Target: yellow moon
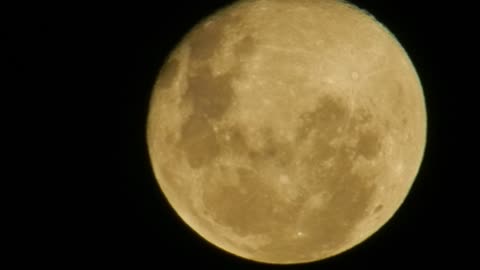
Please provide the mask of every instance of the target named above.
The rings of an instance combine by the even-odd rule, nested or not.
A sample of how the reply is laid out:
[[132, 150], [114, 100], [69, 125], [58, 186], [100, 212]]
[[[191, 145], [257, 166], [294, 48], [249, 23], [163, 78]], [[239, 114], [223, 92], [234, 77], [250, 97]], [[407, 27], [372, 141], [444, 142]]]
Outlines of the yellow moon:
[[250, 260], [275, 264], [289, 264], [316, 261], [342, 253], [368, 238], [390, 219], [405, 199], [419, 170], [426, 142], [426, 108], [420, 80], [407, 54], [392, 34], [369, 14], [344, 1], [326, 0], [254, 0], [238, 2], [217, 12], [194, 27], [172, 52], [160, 72], [152, 93], [147, 124], [147, 142], [153, 170], [162, 192], [183, 221], [206, 240], [225, 251]]

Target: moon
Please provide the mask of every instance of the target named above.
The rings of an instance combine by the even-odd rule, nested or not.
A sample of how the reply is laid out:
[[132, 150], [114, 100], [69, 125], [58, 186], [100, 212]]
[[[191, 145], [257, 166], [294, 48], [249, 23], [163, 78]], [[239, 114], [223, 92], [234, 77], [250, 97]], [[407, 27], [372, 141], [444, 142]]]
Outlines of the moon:
[[409, 192], [421, 165], [426, 141], [426, 110], [422, 87], [415, 69], [406, 52], [392, 34], [370, 14], [346, 2], [331, 0], [247, 0], [238, 1], [206, 18], [193, 28], [171, 53], [160, 71], [151, 95], [147, 124], [147, 143], [152, 167], [160, 188], [171, 206], [184, 222], [208, 242], [232, 254], [253, 261], [275, 264], [292, 264], [316, 261], [337, 255], [363, 242], [385, 224], [399, 208]]

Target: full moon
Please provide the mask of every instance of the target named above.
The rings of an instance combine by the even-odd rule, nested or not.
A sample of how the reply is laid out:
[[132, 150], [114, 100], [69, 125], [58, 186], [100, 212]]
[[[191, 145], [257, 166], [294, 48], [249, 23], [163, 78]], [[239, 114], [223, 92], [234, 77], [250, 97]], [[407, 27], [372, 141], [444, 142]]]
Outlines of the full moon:
[[370, 14], [346, 2], [334, 0], [244, 0], [224, 8], [203, 20], [188, 33], [171, 53], [160, 71], [151, 96], [147, 125], [147, 141], [152, 167], [161, 190], [172, 207], [184, 222], [208, 242], [230, 253], [249, 260], [274, 264], [290, 264], [316, 261], [340, 254], [367, 239], [391, 218], [405, 199], [421, 166], [426, 140], [426, 111], [423, 90], [415, 69], [407, 54], [394, 36]]

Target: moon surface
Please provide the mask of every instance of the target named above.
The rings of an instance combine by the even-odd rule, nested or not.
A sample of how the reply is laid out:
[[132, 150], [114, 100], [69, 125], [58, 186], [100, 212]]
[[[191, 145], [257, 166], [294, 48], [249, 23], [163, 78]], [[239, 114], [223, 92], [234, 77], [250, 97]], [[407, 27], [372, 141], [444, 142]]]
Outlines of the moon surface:
[[419, 170], [426, 142], [426, 110], [421, 83], [407, 54], [392, 34], [369, 14], [344, 1], [324, 0], [253, 0], [240, 1], [213, 14], [194, 27], [171, 53], [160, 72], [152, 93], [147, 124], [147, 142], [153, 170], [162, 191], [171, 205], [186, 224], [209, 242], [230, 253], [254, 261], [276, 264], [289, 264], [316, 261], [342, 253], [368, 238], [390, 219], [405, 199]]

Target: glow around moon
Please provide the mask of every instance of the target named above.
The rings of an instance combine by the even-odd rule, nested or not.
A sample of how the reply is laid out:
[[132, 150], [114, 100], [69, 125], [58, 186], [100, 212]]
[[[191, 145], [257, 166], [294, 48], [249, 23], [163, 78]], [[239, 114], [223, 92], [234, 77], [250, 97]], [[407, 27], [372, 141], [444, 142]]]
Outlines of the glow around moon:
[[422, 88], [414, 68], [407, 55], [394, 36], [370, 15], [345, 2], [329, 0], [318, 1], [256, 0], [239, 2], [216, 13], [203, 21], [191, 31], [171, 54], [161, 71], [152, 94], [148, 119], [147, 138], [152, 166], [160, 187], [171, 205], [186, 224], [211, 243], [235, 255], [256, 261], [278, 264], [285, 264], [315, 261], [336, 255], [358, 244], [370, 236], [389, 220], [405, 199], [421, 165], [426, 137], [426, 112]]

